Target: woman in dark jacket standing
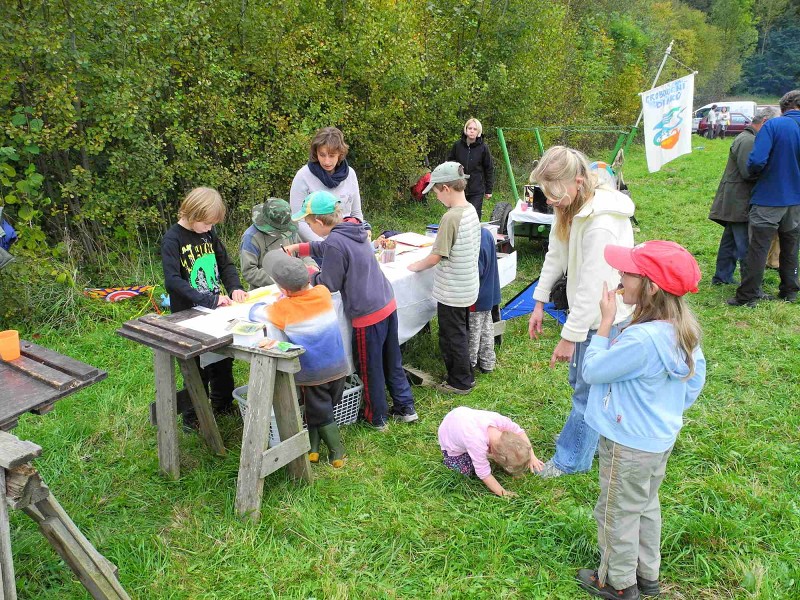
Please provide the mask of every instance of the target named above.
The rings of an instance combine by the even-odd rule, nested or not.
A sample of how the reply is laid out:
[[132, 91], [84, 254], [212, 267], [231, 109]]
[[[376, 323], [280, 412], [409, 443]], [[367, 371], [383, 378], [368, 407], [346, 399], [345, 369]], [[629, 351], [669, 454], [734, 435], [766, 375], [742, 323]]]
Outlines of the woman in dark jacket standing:
[[488, 145], [484, 143], [482, 135], [482, 125], [477, 119], [471, 118], [465, 124], [461, 140], [455, 143], [446, 160], [459, 162], [464, 168], [465, 173], [470, 175], [465, 192], [466, 198], [475, 208], [480, 220], [483, 200], [491, 197], [494, 181], [494, 163]]

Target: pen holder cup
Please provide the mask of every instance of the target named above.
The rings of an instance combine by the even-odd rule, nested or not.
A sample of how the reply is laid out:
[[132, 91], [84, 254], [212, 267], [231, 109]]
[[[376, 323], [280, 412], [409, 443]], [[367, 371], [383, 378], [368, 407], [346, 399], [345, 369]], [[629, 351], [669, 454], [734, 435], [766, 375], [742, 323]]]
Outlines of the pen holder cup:
[[17, 330], [8, 330], [0, 332], [0, 358], [6, 361], [14, 360], [20, 357], [20, 348], [19, 335]]

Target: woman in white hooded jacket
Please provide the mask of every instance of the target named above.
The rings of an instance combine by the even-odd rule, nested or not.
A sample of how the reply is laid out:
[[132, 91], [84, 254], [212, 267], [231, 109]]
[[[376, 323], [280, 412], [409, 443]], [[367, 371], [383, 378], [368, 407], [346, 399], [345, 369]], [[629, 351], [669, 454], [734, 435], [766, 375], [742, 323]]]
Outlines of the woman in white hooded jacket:
[[[550, 368], [557, 362], [569, 362], [569, 382], [573, 390], [571, 412], [557, 440], [555, 454], [540, 473], [544, 478], [589, 471], [600, 436], [583, 420], [590, 386], [582, 378], [582, 362], [592, 336], [599, 326], [601, 317], [597, 301], [605, 281], [609, 289], [616, 289], [620, 280], [620, 275], [605, 262], [603, 251], [608, 244], [632, 247], [634, 242], [630, 218], [634, 212], [634, 206], [630, 198], [607, 185], [598, 186], [597, 179], [584, 155], [576, 150], [561, 146], [554, 146], [545, 153], [530, 176], [541, 188], [554, 210], [555, 217], [549, 238], [549, 247], [533, 298], [537, 301], [529, 322], [529, 336], [537, 339], [542, 332], [543, 307], [549, 301], [552, 288], [563, 275], [567, 273], [568, 318], [561, 331], [561, 338], [551, 355]], [[619, 298], [615, 325], [628, 319], [633, 309]]]

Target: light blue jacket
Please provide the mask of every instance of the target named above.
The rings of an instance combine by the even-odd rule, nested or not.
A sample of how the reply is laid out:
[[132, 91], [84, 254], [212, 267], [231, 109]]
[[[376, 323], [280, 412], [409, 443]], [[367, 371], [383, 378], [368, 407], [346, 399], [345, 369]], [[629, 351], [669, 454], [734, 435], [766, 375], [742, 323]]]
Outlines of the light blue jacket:
[[706, 364], [702, 351], [699, 347], [694, 350], [695, 374], [686, 381], [689, 369], [678, 348], [673, 325], [665, 320], [628, 326], [611, 344], [608, 338], [595, 335], [590, 342], [583, 364], [583, 379], [591, 385], [585, 417], [587, 424], [605, 437], [623, 445], [646, 452], [661, 453], [673, 445], [683, 424], [683, 414], [696, 400], [705, 382]]

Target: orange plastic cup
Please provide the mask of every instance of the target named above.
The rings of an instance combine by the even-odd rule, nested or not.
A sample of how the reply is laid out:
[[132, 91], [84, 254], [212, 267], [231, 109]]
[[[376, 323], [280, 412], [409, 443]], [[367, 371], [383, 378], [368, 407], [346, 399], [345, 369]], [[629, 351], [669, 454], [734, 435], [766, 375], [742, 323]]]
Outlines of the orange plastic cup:
[[0, 358], [6, 361], [14, 360], [20, 357], [20, 348], [19, 335], [17, 330], [8, 330], [0, 332]]

